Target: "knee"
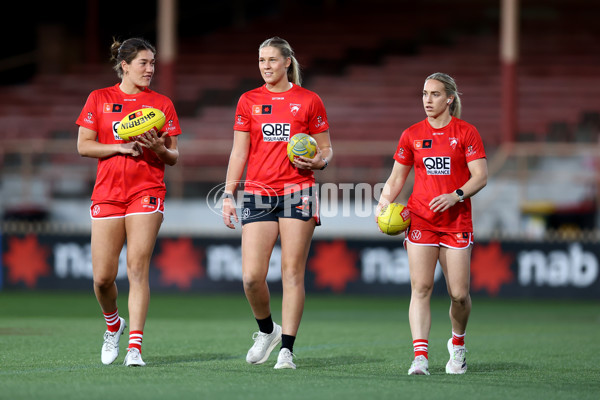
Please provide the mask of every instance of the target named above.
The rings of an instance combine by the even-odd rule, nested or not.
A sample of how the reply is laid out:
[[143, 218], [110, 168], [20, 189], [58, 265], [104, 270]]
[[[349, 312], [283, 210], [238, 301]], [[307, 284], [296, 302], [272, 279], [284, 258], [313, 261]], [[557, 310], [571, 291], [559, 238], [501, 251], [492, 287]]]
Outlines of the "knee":
[[292, 266], [288, 266], [284, 265], [282, 269], [282, 284], [288, 287], [297, 287], [304, 286], [304, 281], [305, 275], [303, 267]]
[[462, 307], [466, 306], [469, 302], [470, 301], [470, 297], [468, 291], [462, 291], [458, 293], [451, 293], [450, 296], [452, 303], [458, 305]]
[[105, 275], [94, 275], [93, 282], [94, 286], [102, 291], [112, 288], [115, 282], [116, 277]]
[[266, 284], [266, 280], [262, 278], [257, 275], [253, 274], [243, 274], [243, 284], [245, 292], [253, 292], [257, 290], [261, 287]]
[[130, 283], [146, 283], [149, 279], [149, 267], [141, 263], [136, 263], [128, 263], [127, 269], [127, 273]]
[[282, 275], [282, 284], [287, 287], [304, 287], [304, 274], [286, 274]]
[[412, 285], [411, 292], [413, 298], [422, 299], [428, 298], [431, 296], [433, 289], [433, 285], [429, 284], [417, 284], [413, 283]]

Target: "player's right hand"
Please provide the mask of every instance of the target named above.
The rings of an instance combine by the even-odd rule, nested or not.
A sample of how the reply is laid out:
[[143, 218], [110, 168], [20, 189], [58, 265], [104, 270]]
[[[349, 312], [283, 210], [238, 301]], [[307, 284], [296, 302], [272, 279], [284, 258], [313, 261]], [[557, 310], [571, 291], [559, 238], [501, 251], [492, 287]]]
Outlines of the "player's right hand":
[[142, 154], [142, 149], [139, 143], [135, 142], [131, 142], [123, 143], [119, 144], [119, 151], [121, 154], [130, 155], [136, 157]]
[[232, 219], [237, 223], [239, 222], [235, 206], [233, 199], [229, 198], [224, 198], [222, 201], [222, 213], [223, 221], [226, 226], [231, 229], [235, 229]]

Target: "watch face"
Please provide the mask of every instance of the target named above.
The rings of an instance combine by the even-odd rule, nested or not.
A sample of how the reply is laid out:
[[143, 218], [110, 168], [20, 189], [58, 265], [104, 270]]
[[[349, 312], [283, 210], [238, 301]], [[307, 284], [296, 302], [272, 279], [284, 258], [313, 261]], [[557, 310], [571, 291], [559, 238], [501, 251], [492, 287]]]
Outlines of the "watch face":
[[457, 195], [462, 197], [464, 194], [464, 193], [461, 189], [457, 189], [456, 192]]

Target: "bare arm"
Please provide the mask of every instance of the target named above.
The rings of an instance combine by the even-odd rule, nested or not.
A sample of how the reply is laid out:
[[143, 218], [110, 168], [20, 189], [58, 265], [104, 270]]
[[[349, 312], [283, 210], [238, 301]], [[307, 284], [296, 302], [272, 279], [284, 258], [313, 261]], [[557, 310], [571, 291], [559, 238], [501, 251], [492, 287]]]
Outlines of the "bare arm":
[[141, 154], [141, 150], [140, 145], [135, 142], [131, 142], [114, 144], [107, 144], [96, 142], [97, 133], [94, 131], [80, 126], [78, 135], [77, 148], [79, 154], [84, 157], [99, 158], [104, 158], [119, 154], [126, 154], [134, 156], [137, 156]]
[[412, 167], [411, 165], [406, 165], [396, 162], [395, 161], [392, 171], [385, 184], [383, 189], [376, 209], [375, 216], [376, 221], [381, 209], [394, 201], [400, 193], [406, 181], [408, 175]]
[[329, 129], [325, 131], [311, 136], [317, 141], [317, 152], [313, 159], [302, 157], [295, 157], [294, 165], [298, 168], [305, 169], [321, 169], [326, 163], [330, 163], [333, 156], [333, 152], [329, 134]]
[[[249, 132], [239, 131], [234, 131], [234, 140], [232, 150], [230, 155], [226, 177], [225, 193], [229, 195], [233, 195], [245, 168], [250, 148], [250, 136]], [[231, 229], [236, 229], [231, 220], [231, 216], [237, 222], [239, 222], [235, 209], [233, 198], [224, 198], [222, 208], [223, 223]]]
[[[488, 171], [487, 166], [487, 160], [484, 158], [471, 161], [467, 164], [471, 177], [462, 187], [455, 189], [461, 189], [464, 193], [464, 199], [474, 196], [478, 192], [487, 184]], [[443, 212], [456, 204], [460, 200], [457, 194], [453, 190], [453, 192], [440, 195], [431, 200], [430, 205], [430, 209], [435, 212]]]

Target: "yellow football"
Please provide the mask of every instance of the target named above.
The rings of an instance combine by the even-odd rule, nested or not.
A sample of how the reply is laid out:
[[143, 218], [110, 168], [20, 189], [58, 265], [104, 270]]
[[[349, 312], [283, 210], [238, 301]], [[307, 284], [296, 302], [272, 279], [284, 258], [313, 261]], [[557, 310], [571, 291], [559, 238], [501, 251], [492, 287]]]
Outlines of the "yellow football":
[[161, 130], [165, 124], [166, 118], [164, 114], [161, 110], [154, 108], [142, 108], [126, 115], [120, 122], [117, 131], [119, 137], [124, 140], [128, 140], [150, 130], [150, 129], [155, 128], [157, 132]]
[[295, 156], [302, 156], [308, 158], [314, 158], [316, 153], [317, 145], [316, 140], [311, 136], [307, 134], [301, 133], [297, 133], [291, 137], [288, 143], [287, 148], [287, 153], [289, 160], [293, 163]]
[[382, 208], [378, 217], [378, 225], [382, 232], [388, 235], [397, 235], [406, 230], [410, 225], [410, 211], [403, 204], [397, 203], [390, 203], [390, 204]]

